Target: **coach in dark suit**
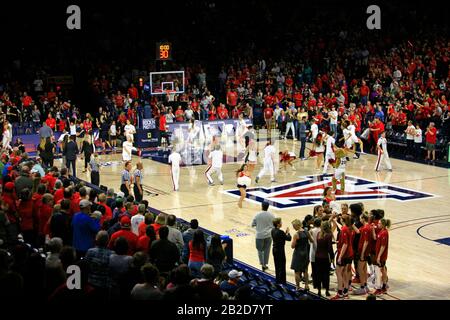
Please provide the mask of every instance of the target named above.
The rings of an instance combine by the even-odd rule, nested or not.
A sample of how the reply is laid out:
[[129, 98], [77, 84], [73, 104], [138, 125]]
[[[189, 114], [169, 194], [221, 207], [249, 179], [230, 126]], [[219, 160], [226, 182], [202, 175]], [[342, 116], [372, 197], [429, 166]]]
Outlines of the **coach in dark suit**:
[[291, 236], [289, 233], [289, 228], [287, 228], [285, 232], [281, 230], [282, 224], [281, 218], [275, 218], [273, 221], [273, 225], [274, 227], [271, 232], [273, 243], [273, 250], [272, 250], [274, 258], [276, 277], [276, 283], [282, 284], [286, 284], [286, 265], [285, 246], [285, 242], [291, 240]]
[[76, 161], [79, 150], [77, 145], [75, 141], [76, 137], [75, 136], [71, 136], [68, 143], [65, 146], [63, 151], [66, 158], [67, 163], [67, 167], [68, 171], [72, 165], [73, 175], [75, 178], [76, 176]]

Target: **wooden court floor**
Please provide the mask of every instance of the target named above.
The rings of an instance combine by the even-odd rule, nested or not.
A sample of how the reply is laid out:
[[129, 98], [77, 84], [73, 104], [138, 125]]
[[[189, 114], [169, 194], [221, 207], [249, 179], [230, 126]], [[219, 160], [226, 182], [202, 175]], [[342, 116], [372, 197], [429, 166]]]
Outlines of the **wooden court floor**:
[[[356, 200], [364, 202], [366, 210], [380, 208], [385, 210], [387, 218], [391, 219], [393, 224], [390, 231], [389, 255], [387, 264], [390, 288], [387, 295], [383, 295], [381, 299], [450, 299], [450, 171], [442, 168], [392, 159], [393, 172], [375, 173], [374, 168], [376, 159], [375, 155], [364, 155], [360, 159], [350, 161], [347, 166], [347, 175], [400, 188], [426, 193], [433, 196], [407, 201], [399, 201], [387, 198], [379, 198], [375, 200]], [[225, 164], [223, 168], [224, 178], [224, 185], [208, 186], [204, 175], [205, 165], [181, 168], [180, 177], [180, 192], [173, 192], [169, 166], [152, 160], [143, 159], [144, 169], [144, 185], [158, 196], [146, 196], [151, 206], [186, 220], [198, 218], [201, 226], [218, 233], [231, 235], [234, 242], [234, 257], [246, 263], [259, 268], [254, 236], [256, 231], [250, 227], [253, 216], [260, 210], [260, 203], [246, 200], [242, 209], [237, 207], [237, 199], [224, 191], [236, 189], [235, 170], [239, 167], [238, 163]], [[277, 183], [270, 184], [268, 175], [260, 180], [259, 186], [271, 187], [302, 181], [304, 176], [319, 174], [314, 169], [314, 159], [296, 162], [296, 170], [277, 171]], [[120, 154], [99, 156], [102, 162], [113, 162], [109, 166], [101, 168], [101, 183], [119, 190], [120, 176], [123, 167]], [[292, 231], [290, 222], [295, 219], [302, 219], [308, 214], [312, 214], [313, 206], [302, 206], [282, 210], [270, 209], [275, 215], [283, 218], [283, 228], [289, 226]], [[294, 272], [289, 269], [293, 250], [287, 242], [286, 247], [288, 281], [294, 283]], [[279, 142], [279, 149], [294, 151], [298, 155], [299, 144], [290, 140]], [[83, 161], [78, 160], [78, 177], [90, 181], [86, 173], [81, 173]], [[274, 274], [274, 264], [271, 256], [268, 273]], [[333, 274], [331, 287], [335, 288], [336, 279]], [[255, 169], [255, 176], [261, 167], [260, 162]], [[364, 299], [352, 295], [350, 299]], [[133, 156], [133, 164], [139, 159]], [[353, 201], [345, 200], [349, 205]]]

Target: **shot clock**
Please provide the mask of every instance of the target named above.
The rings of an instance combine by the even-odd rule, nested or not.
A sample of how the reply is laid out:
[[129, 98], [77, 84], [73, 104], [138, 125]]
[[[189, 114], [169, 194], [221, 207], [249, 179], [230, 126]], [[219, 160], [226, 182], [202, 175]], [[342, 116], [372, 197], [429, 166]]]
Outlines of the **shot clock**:
[[163, 61], [173, 60], [172, 59], [172, 47], [171, 43], [167, 42], [160, 42], [156, 44], [156, 60]]

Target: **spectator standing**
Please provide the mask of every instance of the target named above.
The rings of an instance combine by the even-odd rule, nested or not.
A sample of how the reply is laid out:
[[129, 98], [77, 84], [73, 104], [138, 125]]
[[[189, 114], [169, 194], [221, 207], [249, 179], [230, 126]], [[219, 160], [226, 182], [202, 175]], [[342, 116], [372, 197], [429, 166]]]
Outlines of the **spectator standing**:
[[406, 157], [409, 158], [413, 157], [414, 151], [414, 144], [415, 128], [411, 120], [409, 122], [408, 120], [408, 125], [405, 131], [406, 135], [407, 146], [406, 153]]
[[271, 232], [273, 243], [273, 253], [275, 265], [276, 278], [276, 282], [280, 284], [286, 284], [286, 266], [285, 245], [286, 241], [291, 241], [292, 238], [289, 232], [289, 228], [287, 228], [285, 232], [281, 230], [282, 224], [281, 218], [275, 218], [273, 221], [273, 228]]
[[95, 237], [97, 233], [100, 229], [99, 217], [91, 215], [91, 209], [92, 203], [87, 200], [81, 200], [79, 204], [81, 211], [75, 214], [72, 221], [73, 237], [73, 245], [77, 252], [77, 256], [81, 258], [85, 255], [88, 249], [94, 247], [94, 243]]
[[270, 249], [272, 242], [271, 232], [273, 225], [273, 221], [275, 217], [272, 213], [268, 211], [269, 206], [268, 202], [264, 201], [261, 206], [262, 207], [262, 211], [256, 214], [252, 222], [252, 227], [256, 227], [256, 247], [258, 254], [259, 262], [263, 271], [266, 271], [268, 269], [268, 265], [270, 254]]
[[206, 243], [203, 231], [199, 229], [194, 232], [193, 239], [189, 243], [189, 260], [188, 265], [191, 270], [193, 277], [200, 277], [200, 270], [203, 265], [206, 261]]
[[76, 163], [77, 155], [79, 151], [78, 147], [75, 141], [76, 137], [75, 136], [71, 136], [69, 141], [66, 145], [65, 143], [63, 154], [64, 153], [66, 160], [67, 164], [67, 168], [70, 172], [70, 168], [72, 167], [72, 172], [74, 177], [76, 177]]
[[422, 153], [421, 149], [423, 137], [422, 136], [422, 130], [419, 125], [420, 124], [416, 124], [416, 126], [414, 134], [414, 142], [415, 156], [417, 159], [421, 159], [422, 155]]
[[426, 159], [429, 163], [434, 164], [435, 160], [435, 147], [437, 140], [437, 130], [433, 122], [430, 122], [429, 126], [428, 126], [425, 134], [426, 138], [426, 143], [427, 155]]
[[150, 252], [150, 261], [155, 264], [158, 269], [162, 273], [167, 273], [175, 267], [179, 261], [180, 255], [178, 249], [175, 244], [174, 244], [168, 240], [168, 236], [169, 232], [168, 227], [162, 226], [159, 230], [159, 240], [154, 241], [151, 245]]
[[332, 233], [331, 224], [327, 221], [322, 221], [320, 229], [315, 239], [316, 245], [315, 259], [316, 269], [315, 277], [317, 277], [317, 285], [318, 295], [321, 296], [321, 290], [323, 287], [326, 291], [326, 296], [329, 297], [330, 295], [329, 291], [330, 273], [330, 265], [334, 258], [334, 254], [332, 245], [333, 241], [333, 237]]
[[294, 270], [295, 274], [296, 289], [300, 291], [300, 282], [303, 276], [305, 283], [305, 291], [309, 291], [309, 278], [308, 274], [309, 256], [310, 247], [309, 242], [314, 242], [308, 230], [302, 228], [302, 224], [300, 220], [297, 219], [292, 222], [293, 227], [296, 232], [292, 238], [291, 248], [294, 249], [291, 265], [291, 269]]

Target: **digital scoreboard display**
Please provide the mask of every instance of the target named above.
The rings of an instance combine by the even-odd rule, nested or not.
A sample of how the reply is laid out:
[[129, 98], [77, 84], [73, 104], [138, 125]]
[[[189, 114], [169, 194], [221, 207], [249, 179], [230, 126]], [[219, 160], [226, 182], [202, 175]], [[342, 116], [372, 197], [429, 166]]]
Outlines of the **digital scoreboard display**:
[[172, 47], [171, 43], [167, 42], [160, 42], [156, 44], [156, 60], [164, 61], [171, 60], [172, 60]]

